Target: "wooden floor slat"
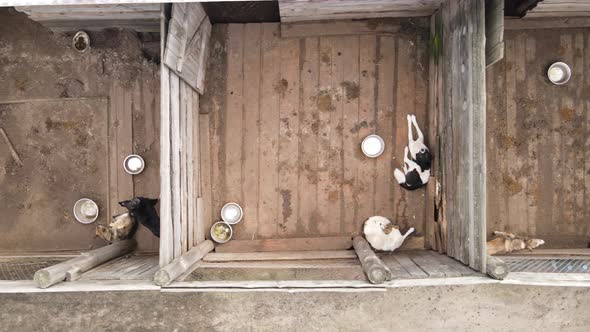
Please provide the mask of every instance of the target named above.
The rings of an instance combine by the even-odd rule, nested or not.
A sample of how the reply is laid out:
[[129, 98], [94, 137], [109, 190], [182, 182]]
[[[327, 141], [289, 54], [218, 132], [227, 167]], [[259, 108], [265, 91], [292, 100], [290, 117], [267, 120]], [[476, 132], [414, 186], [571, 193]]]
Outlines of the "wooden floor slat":
[[140, 256], [127, 256], [108, 262], [82, 274], [81, 279], [84, 280], [151, 280], [156, 271], [159, 269], [159, 262], [157, 256], [140, 255]]
[[[219, 207], [230, 201], [237, 201], [244, 209], [243, 223], [235, 226], [234, 239], [246, 240], [347, 235], [361, 231], [363, 222], [370, 216], [383, 215], [405, 229], [415, 227], [417, 236], [423, 231], [425, 216], [425, 188], [408, 194], [394, 182], [393, 168], [398, 167], [407, 138], [406, 114], [416, 113], [425, 133], [428, 116], [424, 83], [427, 79], [427, 40], [418, 37], [419, 31], [392, 35], [351, 35], [306, 37], [281, 39], [278, 24], [231, 24], [216, 30], [211, 42], [225, 45], [226, 53], [220, 52], [210, 58], [209, 68], [219, 69], [211, 76], [225, 83], [202, 98], [201, 109], [212, 110], [210, 136], [213, 201], [212, 216], [217, 216]], [[384, 154], [376, 159], [365, 158], [360, 149], [360, 142], [369, 134], [380, 134], [386, 142]]]

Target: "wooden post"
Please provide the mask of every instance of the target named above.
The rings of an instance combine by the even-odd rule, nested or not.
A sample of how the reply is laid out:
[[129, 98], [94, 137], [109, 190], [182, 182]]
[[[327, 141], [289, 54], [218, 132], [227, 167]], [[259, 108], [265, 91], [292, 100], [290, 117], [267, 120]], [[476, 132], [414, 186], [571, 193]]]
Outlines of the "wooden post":
[[131, 252], [135, 249], [137, 243], [135, 239], [131, 239], [122, 241], [94, 250], [84, 253], [77, 257], [67, 261], [37, 271], [34, 276], [34, 280], [39, 288], [46, 288], [50, 286], [63, 281], [68, 277], [69, 280], [74, 280], [78, 278], [80, 274], [108, 261]]
[[362, 267], [370, 282], [374, 284], [379, 284], [391, 279], [392, 275], [390, 270], [375, 254], [366, 240], [361, 236], [356, 236], [353, 240], [353, 246], [358, 257], [361, 263]]
[[492, 256], [487, 256], [486, 265], [486, 273], [491, 277], [495, 279], [502, 280], [508, 275], [509, 271], [507, 266], [505, 262], [500, 259], [500, 258]]
[[159, 270], [154, 277], [154, 284], [161, 286], [167, 286], [190, 267], [203, 258], [207, 253], [211, 252], [214, 248], [213, 242], [209, 240], [205, 240], [181, 256]]

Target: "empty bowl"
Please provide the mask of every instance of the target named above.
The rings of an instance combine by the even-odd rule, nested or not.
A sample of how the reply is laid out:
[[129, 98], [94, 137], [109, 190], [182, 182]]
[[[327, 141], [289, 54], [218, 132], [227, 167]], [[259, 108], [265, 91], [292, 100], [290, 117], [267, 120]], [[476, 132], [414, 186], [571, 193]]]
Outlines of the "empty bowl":
[[221, 216], [222, 220], [229, 224], [235, 224], [239, 223], [242, 219], [243, 213], [243, 211], [239, 204], [231, 202], [224, 205], [221, 210]]
[[384, 151], [384, 141], [380, 136], [372, 134], [364, 138], [361, 144], [362, 151], [366, 156], [371, 158], [375, 158], [381, 155]]
[[95, 221], [99, 215], [99, 211], [98, 207], [96, 203], [90, 199], [86, 198], [82, 198], [77, 201], [74, 205], [73, 212], [75, 217], [77, 221], [83, 224], [89, 224]]
[[123, 165], [125, 170], [128, 174], [135, 175], [140, 173], [144, 170], [145, 164], [144, 160], [141, 156], [134, 154], [132, 154], [127, 156], [124, 160]]
[[548, 79], [554, 84], [559, 85], [565, 84], [570, 80], [571, 76], [571, 71], [570, 67], [566, 64], [562, 62], [554, 62], [549, 68], [547, 72]]
[[223, 221], [220, 221], [213, 224], [210, 230], [210, 235], [212, 240], [218, 243], [225, 243], [229, 241], [231, 239], [233, 232], [231, 225], [230, 225]]

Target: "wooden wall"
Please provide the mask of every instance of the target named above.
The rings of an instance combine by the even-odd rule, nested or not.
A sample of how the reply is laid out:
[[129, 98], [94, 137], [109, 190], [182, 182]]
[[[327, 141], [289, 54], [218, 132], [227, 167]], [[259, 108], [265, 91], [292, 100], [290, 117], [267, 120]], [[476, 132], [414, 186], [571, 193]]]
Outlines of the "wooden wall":
[[[590, 190], [590, 157], [588, 153], [589, 142], [590, 96], [588, 92], [590, 88], [590, 28], [570, 28], [566, 29], [531, 29], [506, 31], [506, 59], [487, 69], [487, 111], [488, 171], [488, 235], [496, 230], [540, 238], [546, 241], [545, 247], [586, 247], [590, 241], [590, 209], [588, 205]], [[556, 86], [548, 81], [546, 75], [547, 67], [555, 61], [565, 61], [572, 69], [572, 78], [565, 86]]]
[[[428, 29], [412, 24], [412, 28], [382, 35], [366, 29], [351, 30], [343, 35], [325, 36], [337, 23], [306, 25], [302, 28], [289, 26], [289, 38], [281, 37], [280, 24], [216, 24], [212, 37], [212, 48], [208, 70], [208, 89], [201, 101], [201, 109], [210, 120], [209, 133], [211, 169], [212, 219], [218, 218], [221, 205], [230, 201], [239, 202], [244, 209], [244, 220], [234, 228], [236, 239], [307, 237], [327, 236], [360, 232], [362, 223], [370, 216], [383, 215], [404, 229], [415, 227], [419, 236], [423, 233], [425, 220], [429, 220], [426, 210], [426, 188], [411, 192], [402, 189], [393, 178], [393, 169], [400, 166], [407, 139], [406, 114], [414, 113], [426, 133], [428, 126], [427, 100], [428, 44]], [[365, 158], [360, 150], [361, 139], [374, 132], [384, 138], [386, 145], [385, 153], [377, 159]]]
[[438, 125], [440, 165], [437, 176], [442, 186], [443, 214], [447, 227], [446, 251], [448, 255], [457, 259], [477, 270], [485, 270], [486, 183], [485, 134], [485, 57], [484, 14], [483, 1], [448, 0], [442, 6], [439, 14], [440, 22], [439, 32], [442, 48], [437, 62], [442, 80], [436, 97], [443, 102], [438, 108]]

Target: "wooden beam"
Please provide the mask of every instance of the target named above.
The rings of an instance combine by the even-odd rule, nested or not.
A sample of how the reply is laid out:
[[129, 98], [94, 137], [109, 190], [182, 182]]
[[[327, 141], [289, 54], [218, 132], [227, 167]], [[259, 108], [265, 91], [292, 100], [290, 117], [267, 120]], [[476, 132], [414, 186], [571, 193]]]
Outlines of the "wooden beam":
[[34, 280], [39, 288], [46, 288], [50, 286], [63, 281], [69, 276], [69, 280], [75, 280], [80, 274], [89, 270], [97, 266], [113, 259], [132, 252], [138, 243], [133, 239], [122, 241], [97, 249], [84, 253], [77, 257], [67, 261], [37, 271], [34, 276]]
[[406, 33], [403, 31], [410, 31], [414, 32], [415, 29], [427, 29], [429, 25], [428, 19], [424, 18], [387, 18], [383, 19], [353, 20], [347, 20], [324, 22], [281, 23], [281, 38], [297, 38], [321, 36], [353, 35], [376, 34], [387, 34]]
[[243, 252], [276, 252], [299, 251], [328, 250], [346, 250], [352, 248], [352, 241], [350, 237], [321, 237], [319, 238], [301, 238], [279, 239], [249, 240], [232, 240], [227, 243], [219, 245], [214, 249], [218, 253]]
[[160, 269], [154, 276], [154, 284], [161, 286], [167, 286], [178, 277], [182, 274], [187, 271], [187, 269], [199, 261], [208, 253], [214, 249], [214, 245], [212, 241], [206, 240], [174, 260], [169, 264]]
[[488, 256], [486, 264], [486, 273], [491, 277], [495, 279], [502, 280], [508, 275], [509, 271], [507, 266], [505, 262], [500, 259], [500, 258], [492, 256]]
[[486, 41], [485, 45], [486, 53], [486, 65], [490, 66], [504, 58], [504, 0], [487, 0], [485, 8], [485, 29]]
[[288, 252], [265, 252], [243, 253], [208, 253], [203, 259], [203, 261], [208, 262], [246, 261], [265, 261], [288, 260], [307, 260], [348, 259], [357, 257], [354, 251], [350, 250], [326, 250], [324, 251], [310, 251]]
[[590, 27], [590, 17], [572, 17], [570, 18], [522, 18], [524, 19], [509, 18], [505, 19], [505, 25], [504, 23], [505, 30], [544, 29], [574, 28], [585, 28]]
[[388, 280], [391, 280], [392, 274], [390, 270], [372, 250], [367, 241], [361, 236], [356, 236], [353, 240], [353, 244], [356, 254], [369, 281], [374, 284], [380, 284]]

